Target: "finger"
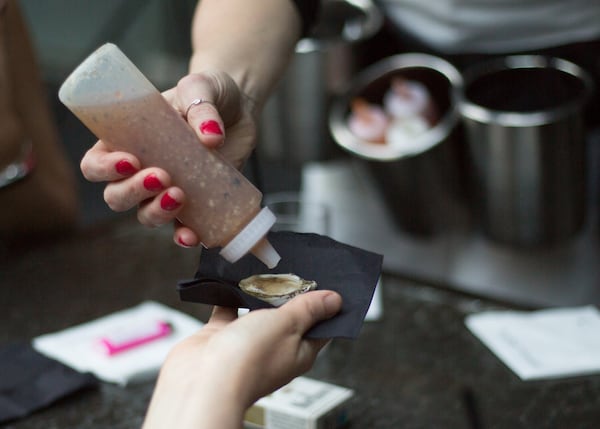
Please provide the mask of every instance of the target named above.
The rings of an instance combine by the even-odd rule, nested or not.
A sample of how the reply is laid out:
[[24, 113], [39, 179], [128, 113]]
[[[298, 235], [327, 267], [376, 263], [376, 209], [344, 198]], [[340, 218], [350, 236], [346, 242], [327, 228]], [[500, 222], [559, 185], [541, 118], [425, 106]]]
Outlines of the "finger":
[[214, 323], [214, 322], [219, 323], [228, 323], [233, 321], [237, 319], [237, 309], [232, 307], [214, 306], [209, 322]]
[[140, 168], [140, 163], [135, 156], [126, 152], [115, 151], [115, 152], [109, 150], [104, 143], [100, 140], [91, 148], [85, 153], [80, 163], [80, 168], [85, 178], [90, 181], [95, 182], [107, 182], [121, 179], [124, 177], [128, 177], [136, 173]]
[[319, 351], [332, 341], [330, 340], [332, 339], [327, 339], [313, 338], [315, 339], [309, 338], [311, 339], [305, 339], [304, 341], [308, 344], [311, 349], [316, 350], [317, 353]]
[[299, 375], [309, 370], [312, 366], [318, 354], [331, 340], [329, 339], [306, 339], [306, 338], [301, 341], [297, 354], [297, 360], [299, 371]]
[[194, 231], [187, 227], [183, 225], [177, 220], [175, 220], [175, 228], [173, 236], [173, 239], [176, 244], [182, 247], [188, 248], [197, 246], [200, 244], [200, 240], [198, 236]]
[[297, 332], [302, 335], [318, 322], [324, 320], [331, 318], [341, 310], [342, 303], [342, 299], [340, 295], [333, 291], [315, 291], [299, 295], [278, 309], [284, 320]]
[[113, 210], [118, 212], [127, 210], [132, 208], [144, 201], [157, 195], [170, 185], [170, 177], [164, 170], [157, 168], [147, 168], [136, 173], [131, 177], [109, 183], [104, 190], [104, 199], [108, 206]]
[[185, 202], [185, 196], [182, 190], [176, 187], [170, 187], [153, 198], [144, 202], [139, 206], [137, 214], [138, 220], [142, 225], [153, 227], [167, 224], [173, 222], [176, 218], [182, 207]]
[[217, 108], [218, 90], [215, 86], [213, 80], [201, 74], [194, 74], [182, 78], [178, 83], [174, 103], [187, 121], [194, 130], [202, 143], [209, 147], [218, 147], [222, 145], [225, 137], [224, 132], [225, 127]]

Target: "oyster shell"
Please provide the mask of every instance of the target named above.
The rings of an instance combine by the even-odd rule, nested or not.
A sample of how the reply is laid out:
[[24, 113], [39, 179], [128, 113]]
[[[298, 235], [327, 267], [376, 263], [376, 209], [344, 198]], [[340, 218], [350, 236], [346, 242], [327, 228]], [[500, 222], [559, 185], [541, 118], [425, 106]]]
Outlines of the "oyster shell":
[[317, 284], [315, 281], [305, 280], [294, 274], [260, 274], [247, 277], [239, 282], [239, 286], [244, 292], [269, 303], [275, 306], [280, 306], [297, 295], [317, 288]]

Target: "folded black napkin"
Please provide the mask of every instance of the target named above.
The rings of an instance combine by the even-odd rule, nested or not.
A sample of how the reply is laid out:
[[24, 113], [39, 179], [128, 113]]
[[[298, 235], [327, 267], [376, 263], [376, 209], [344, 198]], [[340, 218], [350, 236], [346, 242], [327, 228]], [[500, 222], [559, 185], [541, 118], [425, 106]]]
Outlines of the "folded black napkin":
[[276, 273], [293, 273], [307, 280], [315, 280], [320, 290], [334, 290], [343, 297], [343, 307], [339, 314], [314, 326], [306, 335], [311, 338], [332, 338], [339, 337], [352, 339], [357, 337], [369, 307], [378, 280], [380, 276], [383, 256], [344, 244], [322, 235], [281, 231], [269, 233], [268, 238], [282, 258], [277, 267], [270, 269], [252, 255], [247, 255], [234, 264], [227, 263], [218, 253], [218, 249], [202, 250], [200, 264], [194, 279], [179, 282], [178, 291], [182, 300], [206, 304], [253, 309], [273, 307], [269, 304], [245, 293], [237, 286], [240, 280], [255, 274]]
[[35, 411], [46, 407], [58, 400], [84, 388], [89, 388], [97, 386], [97, 380], [93, 375], [80, 373], [62, 364], [39, 353], [27, 342], [21, 342], [1, 346], [0, 351], [0, 368], [2, 368], [2, 377], [0, 377], [0, 423], [24, 417]]

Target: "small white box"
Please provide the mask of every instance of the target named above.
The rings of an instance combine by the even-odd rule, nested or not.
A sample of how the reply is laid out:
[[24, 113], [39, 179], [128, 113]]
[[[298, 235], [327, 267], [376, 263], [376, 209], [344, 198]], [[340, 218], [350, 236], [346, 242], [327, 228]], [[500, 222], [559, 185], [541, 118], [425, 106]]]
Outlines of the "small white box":
[[345, 425], [348, 421], [348, 414], [349, 400], [355, 393], [350, 389], [304, 377], [297, 377], [288, 384], [282, 387], [268, 396], [262, 398], [248, 409], [245, 416], [245, 427], [251, 429], [336, 429]]

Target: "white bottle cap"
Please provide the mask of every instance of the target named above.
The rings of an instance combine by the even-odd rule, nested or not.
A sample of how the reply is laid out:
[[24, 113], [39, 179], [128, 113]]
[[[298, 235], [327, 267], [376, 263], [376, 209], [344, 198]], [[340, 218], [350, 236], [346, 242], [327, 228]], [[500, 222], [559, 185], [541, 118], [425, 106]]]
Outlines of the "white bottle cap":
[[228, 244], [221, 249], [220, 255], [229, 262], [234, 263], [250, 251], [265, 264], [268, 268], [274, 268], [280, 260], [280, 256], [276, 251], [264, 237], [273, 225], [276, 219], [274, 214], [265, 206]]

